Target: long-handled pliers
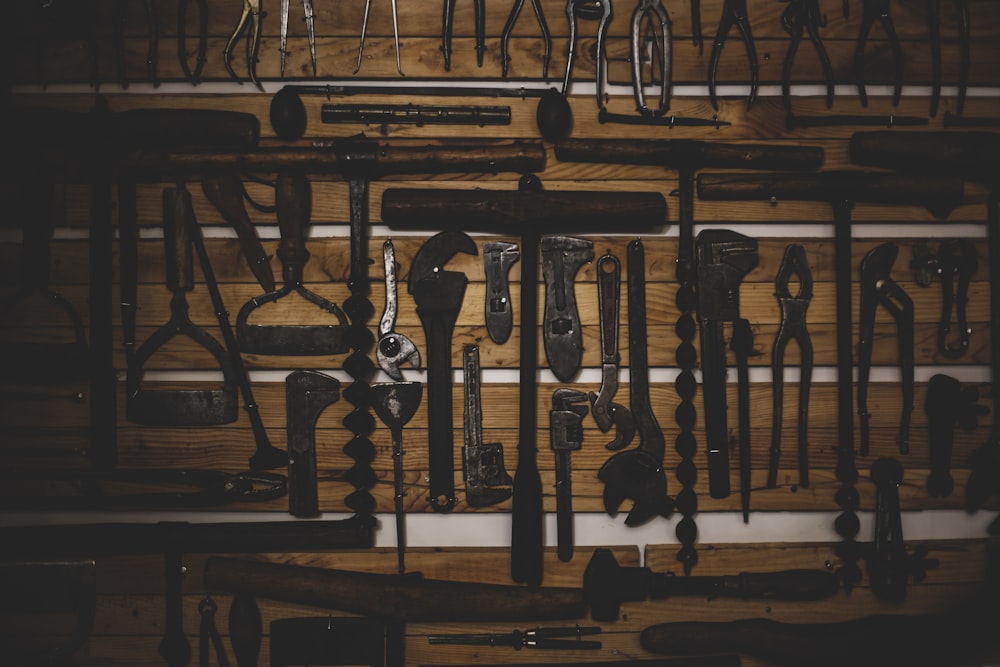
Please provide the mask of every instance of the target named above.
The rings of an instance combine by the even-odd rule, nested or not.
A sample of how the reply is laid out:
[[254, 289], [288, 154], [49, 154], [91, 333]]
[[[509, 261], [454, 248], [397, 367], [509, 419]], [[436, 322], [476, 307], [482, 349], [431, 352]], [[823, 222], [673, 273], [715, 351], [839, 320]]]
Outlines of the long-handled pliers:
[[880, 303], [896, 322], [899, 349], [899, 362], [901, 371], [902, 409], [897, 440], [901, 454], [907, 454], [909, 450], [908, 439], [910, 420], [914, 405], [914, 312], [912, 300], [891, 277], [891, 269], [898, 255], [898, 246], [893, 243], [883, 243], [870, 251], [863, 260], [861, 266], [861, 313], [859, 326], [857, 399], [860, 418], [860, 440], [859, 453], [863, 456], [868, 455], [870, 440], [870, 416], [867, 403], [868, 385], [871, 367], [876, 311]]
[[567, 0], [566, 11], [569, 24], [569, 33], [567, 65], [563, 83], [562, 92], [564, 96], [568, 93], [569, 84], [574, 60], [577, 36], [577, 19], [581, 18], [598, 21], [596, 48], [596, 76], [595, 85], [598, 108], [603, 108], [604, 104], [603, 94], [606, 77], [606, 38], [608, 25], [612, 17], [612, 6], [610, 0]]
[[[455, 0], [444, 0], [443, 9], [442, 40], [442, 49], [445, 71], [450, 71], [451, 67], [452, 38], [455, 7]], [[477, 65], [482, 68], [486, 49], [485, 44], [485, 0], [473, 0], [474, 6], [475, 37], [477, 57]]]
[[714, 42], [709, 63], [708, 85], [710, 101], [714, 109], [718, 110], [716, 91], [716, 83], [718, 64], [725, 41], [731, 28], [735, 25], [745, 45], [750, 68], [750, 91], [747, 101], [747, 111], [751, 109], [756, 99], [759, 85], [759, 65], [749, 21], [746, 0], [724, 0], [722, 14]]
[[[510, 58], [508, 48], [509, 39], [525, 0], [515, 0], [501, 35], [500, 50], [502, 74], [503, 79], [507, 77], [508, 67]], [[552, 40], [540, 0], [532, 0], [532, 6], [538, 22], [544, 42], [543, 69], [543, 78], [548, 81], [548, 70], [551, 59]]]
[[[312, 0], [302, 0], [305, 21], [313, 75], [314, 79], [317, 74], [316, 44], [315, 35], [315, 14]], [[287, 53], [288, 24], [290, 7], [290, 0], [281, 0], [279, 12], [280, 18], [279, 50], [281, 55], [280, 64], [280, 75], [284, 77]]]
[[792, 113], [790, 86], [794, 59], [805, 31], [813, 45], [819, 59], [823, 72], [827, 90], [826, 97], [826, 107], [831, 108], [834, 98], [834, 78], [828, 54], [818, 34], [818, 29], [826, 25], [826, 18], [820, 11], [818, 0], [787, 0], [789, 4], [781, 15], [782, 26], [791, 37], [783, 65], [782, 78], [782, 93], [786, 113]]
[[[397, 70], [400, 76], [405, 76], [401, 68], [401, 60], [399, 44], [399, 36], [397, 12], [397, 4], [396, 0], [391, 0], [391, 8], [393, 25]], [[364, 15], [359, 46], [357, 61], [353, 74], [357, 74], [361, 67], [364, 48], [366, 31], [371, 5], [371, 0], [366, 0]]]
[[187, 10], [190, 0], [180, 0], [177, 17], [178, 21], [177, 40], [177, 51], [180, 64], [187, 80], [195, 85], [199, 82], [202, 70], [207, 59], [208, 17], [207, 0], [196, 0], [199, 14], [198, 25], [198, 44], [195, 56], [195, 66], [192, 71], [188, 63], [188, 52], [186, 46], [186, 18]]
[[241, 81], [234, 71], [232, 65], [232, 52], [235, 44], [244, 32], [247, 31], [247, 67], [249, 80], [262, 90], [261, 85], [257, 79], [256, 67], [261, 39], [261, 21], [262, 17], [261, 0], [243, 0], [243, 8], [241, 17], [234, 31], [228, 40], [223, 53], [224, 65], [226, 70], [232, 78]]
[[894, 72], [893, 81], [894, 90], [892, 103], [896, 107], [900, 99], [903, 80], [903, 55], [890, 10], [890, 0], [863, 0], [863, 10], [861, 28], [856, 45], [854, 61], [854, 72], [858, 90], [859, 99], [863, 107], [868, 105], [864, 74], [865, 62], [865, 47], [869, 35], [876, 21], [880, 23], [887, 36], [893, 59]]
[[[671, 93], [672, 43], [671, 22], [661, 0], [639, 0], [632, 16], [630, 32], [630, 57], [632, 69], [632, 85], [637, 109], [642, 116], [663, 115], [669, 108]], [[646, 104], [643, 91], [641, 50], [642, 46], [641, 24], [648, 16], [651, 30], [655, 38], [656, 32], [655, 22], [659, 22], [660, 40], [658, 46], [654, 41], [654, 51], [658, 57], [653, 59], [654, 65], [659, 63], [660, 90], [658, 108], [652, 111]]]
[[[782, 418], [783, 411], [784, 357], [788, 343], [793, 340], [797, 342], [800, 352], [799, 400], [797, 429], [798, 441], [799, 484], [804, 487], [809, 486], [808, 443], [808, 412], [813, 364], [813, 348], [806, 324], [806, 314], [813, 295], [813, 280], [804, 247], [797, 244], [788, 245], [775, 280], [775, 292], [781, 311], [781, 322], [772, 347], [772, 376], [773, 410], [772, 434], [767, 483], [768, 488], [776, 488], [781, 448]], [[796, 276], [799, 286], [797, 294], [793, 297], [788, 287], [792, 276]]]

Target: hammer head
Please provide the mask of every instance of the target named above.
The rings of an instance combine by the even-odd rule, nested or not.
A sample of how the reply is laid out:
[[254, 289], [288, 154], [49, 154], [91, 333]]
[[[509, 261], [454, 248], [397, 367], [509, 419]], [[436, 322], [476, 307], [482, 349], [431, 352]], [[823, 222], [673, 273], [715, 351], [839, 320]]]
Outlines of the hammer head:
[[644, 567], [623, 568], [618, 564], [612, 552], [607, 549], [600, 548], [595, 550], [593, 555], [585, 570], [583, 582], [584, 595], [594, 620], [604, 622], [616, 622], [619, 618], [621, 601], [641, 601], [646, 599], [651, 571]]

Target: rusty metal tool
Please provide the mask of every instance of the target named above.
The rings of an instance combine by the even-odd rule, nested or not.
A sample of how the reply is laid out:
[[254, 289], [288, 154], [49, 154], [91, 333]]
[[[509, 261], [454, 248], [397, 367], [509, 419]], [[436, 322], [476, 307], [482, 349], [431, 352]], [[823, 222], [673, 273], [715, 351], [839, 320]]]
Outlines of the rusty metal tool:
[[405, 574], [405, 555], [406, 541], [403, 478], [403, 428], [413, 417], [421, 402], [423, 390], [421, 383], [416, 382], [377, 383], [371, 387], [372, 407], [376, 415], [391, 430], [393, 457], [394, 500], [397, 546], [398, 574]]
[[[277, 174], [275, 197], [277, 218], [281, 234], [281, 239], [276, 253], [282, 265], [283, 286], [278, 290], [252, 298], [240, 309], [236, 321], [236, 331], [241, 349], [247, 353], [308, 356], [315, 355], [337, 355], [346, 352], [348, 347], [344, 339], [347, 327], [347, 318], [338, 305], [304, 287], [303, 272], [310, 255], [306, 247], [311, 205], [311, 187], [308, 179], [304, 174], [287, 171]], [[251, 324], [248, 319], [260, 307], [277, 301], [293, 292], [335, 317], [336, 324], [295, 325], [291, 324], [265, 325]]]
[[385, 304], [382, 317], [379, 324], [379, 336], [376, 347], [376, 357], [381, 368], [392, 378], [398, 382], [403, 381], [403, 375], [399, 365], [410, 362], [416, 370], [420, 368], [421, 360], [419, 351], [414, 343], [406, 336], [394, 330], [398, 310], [397, 267], [393, 243], [388, 238], [383, 245], [383, 259], [385, 283]]
[[464, 405], [463, 422], [465, 441], [463, 448], [463, 474], [466, 486], [466, 495], [468, 504], [475, 507], [489, 506], [504, 501], [512, 495], [512, 479], [505, 469], [503, 447], [502, 443], [484, 443], [482, 429], [481, 376], [478, 345], [464, 345], [463, 350]]
[[[126, 406], [128, 419], [139, 424], [162, 426], [208, 426], [234, 422], [238, 415], [236, 374], [230, 356], [222, 345], [206, 331], [189, 319], [186, 293], [194, 288], [192, 247], [188, 214], [193, 210], [187, 189], [169, 187], [163, 191], [163, 213], [166, 257], [167, 287], [172, 293], [169, 320], [149, 337], [136, 352], [126, 376]], [[143, 387], [144, 365], [155, 351], [177, 335], [186, 336], [209, 352], [219, 364], [223, 374], [223, 386], [216, 389], [166, 389], [150, 390]]]
[[[501, 34], [500, 46], [501, 74], [502, 78], [506, 79], [510, 60], [508, 46], [510, 37], [524, 3], [524, 0], [514, 0], [511, 10]], [[543, 78], [548, 81], [548, 70], [551, 59], [552, 40], [544, 14], [542, 5], [540, 0], [532, 0], [532, 5], [541, 33], [544, 44], [543, 67]]]
[[598, 477], [605, 485], [603, 500], [605, 511], [613, 516], [627, 497], [634, 501], [625, 521], [626, 526], [639, 526], [657, 515], [669, 518], [674, 508], [674, 501], [667, 493], [667, 484], [663, 463], [665, 444], [663, 433], [652, 410], [649, 388], [646, 324], [645, 268], [644, 249], [641, 240], [635, 239], [628, 244], [627, 261], [631, 409], [639, 439], [639, 445], [635, 448], [617, 452], [606, 461], [598, 472]]
[[487, 331], [491, 339], [498, 344], [503, 344], [508, 340], [513, 328], [513, 312], [508, 279], [510, 268], [519, 260], [520, 256], [517, 244], [505, 242], [488, 242], [483, 245], [484, 270], [486, 283], [485, 320]]
[[790, 39], [783, 64], [781, 84], [784, 107], [788, 114], [792, 115], [791, 90], [791, 81], [794, 59], [805, 31], [816, 52], [824, 75], [826, 87], [826, 108], [831, 108], [834, 99], [835, 83], [830, 60], [826, 50], [819, 36], [819, 28], [826, 26], [826, 18], [820, 10], [818, 0], [786, 0], [788, 5], [781, 15], [782, 26], [789, 35]]
[[914, 321], [913, 302], [903, 289], [891, 278], [891, 271], [899, 250], [897, 244], [886, 242], [872, 249], [864, 258], [861, 265], [860, 321], [859, 326], [857, 395], [860, 423], [860, 455], [867, 455], [870, 447], [870, 423], [871, 415], [868, 409], [867, 397], [874, 340], [875, 316], [877, 307], [881, 304], [895, 321], [901, 374], [902, 407], [897, 441], [901, 455], [909, 453], [909, 432], [910, 420], [914, 405]]
[[180, 0], [177, 12], [177, 51], [179, 62], [186, 79], [194, 85], [199, 84], [204, 66], [207, 60], [208, 26], [208, 13], [207, 0], [196, 0], [199, 14], [198, 21], [198, 44], [195, 54], [195, 68], [191, 68], [188, 62], [189, 54], [186, 42], [186, 15], [191, 0]]
[[708, 82], [709, 98], [713, 109], [718, 110], [718, 105], [716, 93], [716, 84], [718, 65], [727, 36], [731, 28], [735, 25], [745, 46], [750, 74], [750, 90], [747, 100], [747, 112], [751, 109], [757, 97], [759, 82], [759, 65], [749, 19], [746, 0], [724, 0], [723, 4], [722, 13], [713, 46], [709, 63]]
[[465, 233], [454, 231], [440, 232], [424, 243], [414, 258], [410, 272], [408, 290], [416, 304], [416, 310], [424, 329], [427, 342], [428, 424], [429, 446], [429, 501], [433, 511], [446, 512], [453, 510], [456, 500], [454, 482], [453, 440], [451, 388], [451, 341], [453, 329], [463, 301], [468, 280], [464, 273], [457, 271], [447, 271], [442, 267], [458, 253], [478, 255], [476, 243]]
[[552, 395], [552, 408], [549, 415], [550, 427], [550, 444], [555, 454], [556, 481], [557, 545], [558, 558], [562, 561], [567, 562], [572, 559], [574, 548], [574, 538], [572, 500], [571, 452], [582, 448], [583, 436], [582, 421], [588, 411], [585, 393], [566, 388], [558, 388]]
[[[662, 117], [670, 107], [672, 84], [672, 26], [668, 13], [660, 0], [639, 0], [631, 18], [630, 37], [630, 55], [633, 93], [637, 110], [642, 117]], [[659, 68], [653, 67], [654, 84], [658, 77], [660, 88], [657, 106], [654, 110], [647, 106], [644, 96], [642, 74], [643, 56], [642, 51], [645, 45], [641, 31], [641, 23], [648, 17], [648, 31], [655, 37], [652, 42], [653, 64], [659, 63]], [[660, 42], [655, 40], [658, 23]]]
[[598, 22], [596, 40], [596, 65], [595, 82], [597, 105], [599, 109], [604, 107], [604, 88], [606, 84], [607, 74], [606, 39], [608, 26], [612, 18], [612, 5], [611, 0], [567, 0], [566, 13], [569, 24], [569, 36], [567, 62], [561, 93], [564, 98], [568, 92], [577, 46], [577, 25], [579, 18]]
[[573, 650], [601, 649], [602, 645], [599, 641], [581, 639], [585, 636], [600, 634], [601, 628], [596, 626], [588, 627], [575, 626], [563, 628], [536, 628], [523, 631], [515, 630], [509, 633], [460, 634], [428, 635], [428, 644], [503, 647], [507, 647], [519, 650], [523, 648], [532, 649], [550, 649]]
[[[455, 0], [444, 0], [443, 7], [442, 40], [441, 50], [443, 55], [445, 72], [451, 70], [452, 41], [455, 7]], [[485, 0], [473, 0], [474, 10], [476, 53], [478, 67], [483, 67], [485, 48]]]
[[295, 517], [308, 518], [319, 515], [318, 499], [315, 426], [321, 413], [340, 398], [340, 384], [337, 379], [317, 371], [300, 369], [288, 374], [285, 382], [288, 452], [289, 512]]
[[564, 236], [552, 236], [541, 239], [542, 272], [545, 286], [543, 337], [545, 353], [552, 371], [561, 382], [570, 382], [579, 369], [583, 352], [582, 331], [576, 298], [574, 281], [577, 273], [583, 265], [593, 260], [593, 240]]
[[[304, 16], [303, 20], [306, 26], [313, 78], [317, 76], [316, 41], [315, 34], [315, 12], [312, 0], [302, 0]], [[290, 10], [290, 0], [281, 0], [279, 8], [279, 21], [280, 25], [279, 40], [279, 50], [281, 55], [280, 64], [280, 75], [284, 79], [287, 54], [288, 21]]]
[[620, 297], [620, 260], [608, 251], [598, 260], [597, 273], [598, 303], [601, 334], [602, 379], [599, 391], [589, 393], [592, 414], [600, 430], [606, 434], [615, 425], [615, 438], [604, 446], [611, 451], [620, 450], [631, 442], [635, 434], [635, 424], [631, 413], [625, 406], [612, 401], [618, 389], [618, 369], [620, 358], [618, 348]]

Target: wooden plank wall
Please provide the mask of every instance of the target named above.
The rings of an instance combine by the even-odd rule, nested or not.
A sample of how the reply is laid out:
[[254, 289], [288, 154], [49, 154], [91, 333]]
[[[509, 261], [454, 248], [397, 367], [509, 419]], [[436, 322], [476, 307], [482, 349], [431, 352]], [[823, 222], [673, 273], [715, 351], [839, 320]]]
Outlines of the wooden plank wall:
[[[698, 225], [738, 228], [760, 239], [760, 263], [744, 280], [740, 309], [754, 329], [752, 404], [753, 510], [837, 512], [834, 272], [830, 206], [818, 202], [695, 202]], [[955, 432], [953, 494], [933, 499], [924, 488], [929, 466], [925, 402], [928, 378], [940, 369], [958, 374], [987, 396], [990, 358], [989, 266], [984, 234], [987, 190], [967, 182], [963, 202], [942, 221], [920, 207], [858, 204], [851, 213], [859, 228], [878, 223], [877, 234], [859, 233], [852, 248], [855, 267], [874, 246], [889, 239], [901, 249], [891, 275], [914, 300], [917, 379], [910, 454], [899, 457], [895, 441], [901, 394], [892, 372], [898, 360], [896, 331], [883, 310], [878, 315], [873, 363], [884, 370], [871, 388], [872, 449], [857, 461], [862, 511], [873, 510], [875, 494], [867, 473], [876, 457], [898, 457], [907, 471], [899, 495], [904, 510], [962, 509], [969, 455], [991, 432], [993, 415], [982, 416], [976, 430]], [[177, 1], [158, 2], [158, 89], [151, 86], [146, 70], [147, 26], [141, 2], [125, 3], [126, 92], [116, 70], [112, 1], [100, 0], [84, 15], [56, 14], [48, 25], [19, 5], [16, 20], [24, 28], [7, 46], [14, 105], [87, 111], [95, 100], [87, 26], [92, 24], [100, 92], [113, 111], [148, 108], [237, 109], [260, 117], [263, 145], [279, 144], [268, 121], [270, 95], [229, 83], [221, 53], [241, 10], [236, 0], [213, 0], [208, 6], [208, 58], [200, 86], [184, 84], [175, 49]], [[855, 126], [789, 131], [777, 89], [788, 38], [779, 21], [785, 2], [749, 2], [764, 94], [750, 111], [744, 100], [747, 63], [734, 28], [723, 52], [717, 80], [727, 86], [715, 112], [703, 87], [722, 0], [701, 2], [706, 47], [701, 53], [691, 44], [692, 22], [687, 2], [667, 3], [673, 26], [673, 81], [678, 88], [669, 113], [732, 123], [723, 127], [664, 128], [599, 124], [593, 93], [572, 91], [573, 138], [687, 139], [820, 146], [825, 150], [824, 171], [852, 168], [846, 146]], [[315, 3], [319, 80], [343, 83], [459, 81], [498, 87], [541, 84], [542, 43], [530, 8], [524, 8], [512, 37], [509, 82], [500, 79], [499, 37], [510, 3], [487, 2], [485, 63], [475, 66], [473, 3], [456, 2], [451, 72], [443, 71], [439, 4], [398, 2], [403, 79], [396, 74], [389, 3], [373, 3], [361, 71], [352, 77], [365, 3]], [[650, 657], [637, 643], [643, 627], [670, 619], [727, 620], [760, 616], [799, 622], [845, 620], [875, 613], [916, 614], [943, 610], [986, 580], [985, 542], [970, 534], [969, 540], [928, 542], [941, 565], [899, 605], [880, 602], [866, 586], [823, 603], [781, 604], [691, 600], [629, 605], [621, 622], [604, 626], [602, 651], [549, 654], [427, 645], [429, 633], [486, 631], [475, 624], [410, 625], [407, 630], [407, 665], [632, 659]], [[927, 118], [927, 127], [895, 128], [899, 132], [942, 129], [945, 113], [956, 111], [959, 52], [953, 3], [944, 3], [941, 17], [944, 93], [937, 115], [929, 117], [930, 62], [925, 3], [890, 2], [905, 58], [905, 94], [897, 107], [884, 95], [892, 70], [886, 39], [877, 25], [867, 51], [867, 80], [876, 86], [865, 109], [853, 89], [852, 56], [863, 13], [858, 1], [845, 19], [837, 2], [824, 2], [826, 24], [821, 31], [839, 85], [829, 112], [820, 96], [795, 97], [796, 114], [890, 114]], [[546, 167], [538, 174], [547, 189], [661, 193], [669, 203], [663, 231], [644, 236], [653, 405], [669, 444], [677, 436], [675, 374], [677, 172], [659, 167], [561, 163], [546, 142]], [[777, 489], [764, 489], [771, 422], [770, 350], [780, 319], [773, 283], [785, 248], [791, 241], [805, 245], [815, 283], [808, 321], [820, 374], [810, 402], [810, 487], [799, 486], [794, 452], [797, 385], [786, 382], [783, 430], [785, 450]], [[9, 470], [87, 468], [89, 401], [87, 383], [35, 386], [4, 382], [0, 407], [3, 466]], [[163, 630], [162, 570], [157, 557], [98, 558], [98, 622], [78, 661], [89, 666], [163, 664], [155, 649]], [[119, 467], [244, 470], [254, 442], [245, 412], [232, 424], [202, 429], [142, 427], [126, 419], [116, 246], [114, 257], [114, 368], [119, 373], [116, 434]], [[918, 287], [908, 263], [919, 243], [935, 247], [951, 230], [975, 240], [979, 263], [969, 288], [970, 350], [954, 362], [937, 353], [935, 337], [942, 297], [940, 285]], [[510, 106], [512, 119], [507, 126], [323, 125], [319, 119], [323, 96], [306, 96], [307, 137], [295, 144], [363, 133], [386, 142], [539, 140], [535, 98], [485, 101]], [[328, 175], [314, 178], [307, 286], [339, 304], [348, 297], [347, 183]], [[51, 283], [88, 321], [88, 193], [84, 184], [55, 186], [56, 238], [51, 245]], [[838, 567], [832, 544], [780, 544], [761, 534], [759, 545], [726, 545], [703, 534], [696, 574], [728, 574], [784, 567]], [[139, 187], [138, 340], [144, 341], [169, 315], [160, 224], [162, 183]], [[972, 29], [969, 117], [1000, 117], [1000, 17], [992, 0], [968, 0]], [[453, 338], [452, 367], [461, 368], [461, 344], [477, 343], [485, 371], [519, 368], [518, 327], [504, 346], [489, 341], [483, 319], [485, 287], [481, 257], [458, 256], [450, 265], [471, 280]], [[260, 292], [219, 212], [192, 183], [195, 209], [229, 314]], [[343, 358], [242, 355], [257, 378], [253, 387], [271, 442], [283, 447], [286, 423], [283, 373], [301, 367], [343, 376]], [[344, 475], [353, 463], [341, 450], [350, 435], [341, 423], [351, 407], [343, 398], [321, 414], [317, 427], [320, 510], [346, 513], [345, 496], [353, 490]], [[510, 583], [505, 549], [435, 549], [410, 552], [408, 566], [430, 577]], [[586, 418], [583, 449], [572, 454], [575, 511], [601, 513], [603, 488], [595, 474], [609, 454], [601, 445], [609, 438]], [[518, 174], [391, 176], [370, 184], [370, 224], [381, 225], [380, 197], [388, 187], [515, 189]], [[483, 387], [484, 439], [506, 445], [508, 469], [513, 473], [518, 429], [509, 408], [520, 395], [514, 381], [487, 381]], [[608, 32], [609, 111], [633, 113], [627, 57], [630, 5], [618, 1]], [[427, 513], [427, 411], [424, 403], [405, 431], [405, 500], [407, 513]], [[36, 301], [7, 308], [3, 318], [5, 340], [66, 341], [68, 334], [64, 314]], [[587, 380], [572, 383], [580, 391], [597, 391], [600, 364], [595, 263], [577, 276]], [[179, 371], [150, 386], [199, 381], [217, 366], [191, 342], [179, 338], [149, 360], [147, 371]], [[424, 334], [405, 285], [414, 256], [429, 235], [394, 235], [402, 303], [396, 328], [425, 350]], [[394, 552], [261, 555], [267, 560], [393, 573]], [[554, 465], [547, 428], [551, 392], [562, 385], [546, 373], [538, 387], [538, 445], [546, 512], [554, 512]], [[270, 93], [279, 88], [278, 3], [266, 0], [258, 73]], [[286, 80], [303, 84], [312, 81], [301, 5], [292, 2]], [[379, 423], [374, 430], [377, 513], [393, 512], [391, 438]], [[566, 65], [568, 30], [564, 2], [541, 0], [554, 40], [549, 82], [558, 87]], [[0, 251], [0, 286], [11, 296], [23, 279], [16, 220], [7, 219]], [[260, 313], [257, 323], [325, 322], [315, 307], [292, 297]], [[185, 624], [194, 642], [204, 556], [186, 558]], [[9, 507], [24, 496], [79, 491], [15, 474], [0, 493]], [[561, 564], [552, 552], [546, 556], [545, 585], [579, 585], [588, 553]], [[582, 21], [573, 79], [585, 84], [594, 79], [595, 25]], [[739, 512], [739, 493], [720, 500], [708, 497], [705, 453], [698, 447], [698, 512]], [[484, 104], [483, 98], [436, 98], [414, 92], [411, 96], [365, 95], [335, 101], [431, 104]], [[219, 336], [201, 271], [188, 298], [192, 320]], [[384, 297], [378, 250], [390, 231], [379, 225], [369, 242], [376, 318]], [[796, 85], [823, 80], [813, 50], [803, 43], [794, 69]], [[648, 547], [644, 562], [658, 571], [677, 570], [675, 543]], [[261, 600], [264, 621], [327, 611]], [[627, 235], [592, 235], [596, 257], [608, 249], [624, 261]], [[276, 251], [275, 214], [252, 212], [270, 256]], [[225, 509], [286, 512], [286, 498], [261, 503], [229, 505]], [[461, 382], [452, 387], [456, 442], [461, 442]], [[471, 508], [460, 493], [456, 512], [510, 512], [510, 500], [490, 508]], [[671, 494], [681, 487], [672, 474], [680, 458], [668, 445], [665, 462]], [[629, 365], [624, 290], [621, 317], [622, 366]], [[637, 547], [617, 545], [621, 564], [639, 564]], [[270, 187], [247, 181], [249, 195], [269, 202]], [[520, 304], [518, 263], [511, 273], [513, 303]], [[730, 424], [735, 427], [736, 385], [729, 386]], [[475, 235], [478, 246], [490, 240], [516, 241], [516, 236]], [[236, 45], [235, 70], [244, 75], [243, 44]], [[705, 442], [700, 394], [696, 437]], [[34, 618], [23, 617], [10, 628], [39, 627]], [[629, 387], [623, 383], [616, 398], [627, 405]], [[798, 349], [792, 345], [786, 363], [798, 364]], [[226, 613], [219, 613], [220, 631], [227, 638]], [[219, 609], [228, 610], [228, 595], [219, 594]], [[744, 665], [769, 664], [745, 655]], [[194, 35], [193, 6], [187, 24]]]

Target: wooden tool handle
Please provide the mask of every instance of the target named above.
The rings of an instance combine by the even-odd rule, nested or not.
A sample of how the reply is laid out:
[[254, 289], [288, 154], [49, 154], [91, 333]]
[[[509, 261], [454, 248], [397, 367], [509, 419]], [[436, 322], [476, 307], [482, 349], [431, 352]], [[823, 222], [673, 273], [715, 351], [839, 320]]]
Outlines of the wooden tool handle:
[[190, 195], [185, 188], [166, 188], [163, 192], [163, 220], [166, 278], [167, 287], [172, 292], [193, 290], [194, 286], [192, 245], [188, 224], [188, 213], [191, 209]]
[[711, 141], [679, 140], [597, 140], [577, 139], [560, 142], [555, 149], [556, 157], [561, 161], [592, 162], [620, 164], [658, 165], [670, 168], [698, 169], [707, 167], [770, 170], [808, 171], [817, 169], [823, 161], [824, 151], [820, 147], [764, 144], [730, 144]]
[[281, 238], [276, 254], [283, 264], [295, 264], [301, 266], [308, 260], [309, 254], [306, 245], [311, 212], [311, 187], [308, 178], [300, 172], [280, 172], [277, 177], [275, 199], [277, 219]]

